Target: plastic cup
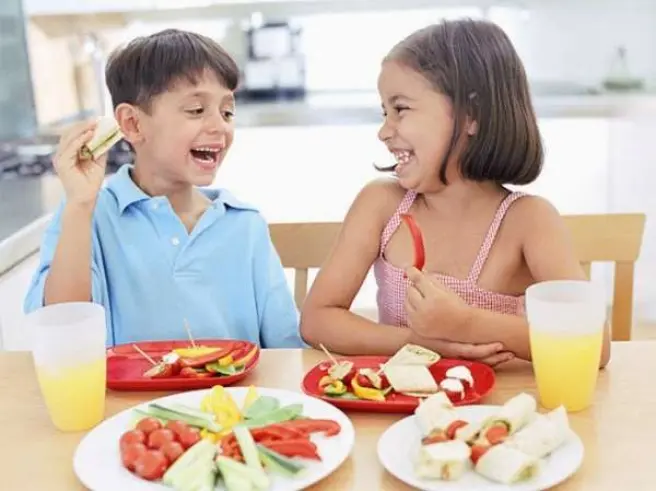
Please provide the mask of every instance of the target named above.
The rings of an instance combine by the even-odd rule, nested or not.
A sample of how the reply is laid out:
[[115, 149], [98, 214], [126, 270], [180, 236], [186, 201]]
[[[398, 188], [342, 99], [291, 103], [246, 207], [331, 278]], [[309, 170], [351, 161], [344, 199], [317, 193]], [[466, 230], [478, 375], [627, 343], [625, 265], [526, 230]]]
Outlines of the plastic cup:
[[54, 426], [62, 431], [83, 431], [91, 428], [104, 419], [106, 384], [106, 332], [105, 309], [100, 305], [88, 302], [76, 302], [49, 305], [27, 315], [26, 320], [27, 326], [32, 335], [32, 345], [35, 368], [42, 395]]
[[602, 289], [588, 281], [563, 280], [538, 283], [528, 288], [526, 294], [526, 309], [529, 326], [531, 355], [535, 374], [540, 402], [545, 409], [553, 409], [562, 405], [570, 412], [579, 411], [591, 406], [598, 376], [606, 314], [605, 298]]

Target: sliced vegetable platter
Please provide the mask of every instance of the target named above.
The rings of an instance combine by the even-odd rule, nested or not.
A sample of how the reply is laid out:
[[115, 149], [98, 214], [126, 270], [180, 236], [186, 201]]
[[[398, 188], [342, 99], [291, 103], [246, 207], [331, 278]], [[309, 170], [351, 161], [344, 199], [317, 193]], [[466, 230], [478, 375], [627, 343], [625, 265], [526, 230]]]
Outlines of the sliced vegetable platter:
[[349, 418], [337, 408], [323, 401], [299, 393], [265, 388], [228, 388], [217, 386], [211, 389], [185, 392], [153, 400], [124, 411], [105, 421], [88, 433], [79, 444], [74, 457], [74, 470], [80, 481], [87, 487], [94, 490], [177, 491], [289, 491], [303, 489], [324, 478], [337, 469], [348, 457], [354, 445], [354, 430]]

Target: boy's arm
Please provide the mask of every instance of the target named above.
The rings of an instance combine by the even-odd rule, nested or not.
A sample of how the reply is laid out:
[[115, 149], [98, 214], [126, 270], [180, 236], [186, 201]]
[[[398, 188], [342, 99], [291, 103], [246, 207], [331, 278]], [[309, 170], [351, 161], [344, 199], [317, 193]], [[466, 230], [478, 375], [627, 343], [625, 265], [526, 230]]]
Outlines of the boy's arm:
[[299, 315], [292, 294], [288, 285], [280, 259], [271, 241], [268, 226], [264, 220], [260, 218], [257, 228], [254, 249], [254, 279], [257, 311], [259, 322], [261, 344], [263, 348], [303, 348], [308, 346], [301, 339], [299, 328]]
[[55, 214], [44, 235], [40, 251], [40, 263], [29, 287], [24, 303], [24, 311], [28, 313], [48, 304], [81, 301], [85, 302], [92, 301], [107, 306], [106, 289], [97, 259], [98, 244], [93, 232], [93, 210], [62, 204]]

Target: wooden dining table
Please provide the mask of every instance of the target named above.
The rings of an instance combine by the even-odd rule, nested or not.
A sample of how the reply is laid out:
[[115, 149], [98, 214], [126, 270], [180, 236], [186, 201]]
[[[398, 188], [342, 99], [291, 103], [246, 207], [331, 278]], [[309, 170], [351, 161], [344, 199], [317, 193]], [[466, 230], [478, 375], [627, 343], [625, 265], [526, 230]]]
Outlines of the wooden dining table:
[[[570, 414], [571, 426], [584, 442], [585, 453], [582, 465], [576, 474], [554, 489], [560, 490], [613, 491], [617, 490], [638, 491], [656, 489], [656, 431], [656, 340], [613, 343], [611, 362], [600, 374], [593, 405], [587, 410]], [[40, 393], [30, 352], [0, 352], [0, 489], [7, 491], [29, 490], [72, 491], [85, 489], [75, 476], [72, 465], [74, 452], [84, 433], [65, 433], [57, 431], [51, 424]], [[376, 449], [378, 439], [388, 427], [407, 415], [364, 412], [347, 412], [355, 427], [356, 441], [350, 457], [331, 475], [309, 489], [316, 491], [402, 491], [411, 489], [388, 473], [378, 461]], [[299, 391], [302, 378], [311, 367], [324, 360], [324, 354], [314, 350], [263, 350], [258, 367], [240, 384]], [[495, 389], [481, 402], [485, 404], [501, 404], [521, 391], [537, 395], [531, 365], [525, 362], [511, 362], [498, 368]], [[106, 417], [140, 403], [166, 394], [153, 392], [123, 392], [107, 391]]]

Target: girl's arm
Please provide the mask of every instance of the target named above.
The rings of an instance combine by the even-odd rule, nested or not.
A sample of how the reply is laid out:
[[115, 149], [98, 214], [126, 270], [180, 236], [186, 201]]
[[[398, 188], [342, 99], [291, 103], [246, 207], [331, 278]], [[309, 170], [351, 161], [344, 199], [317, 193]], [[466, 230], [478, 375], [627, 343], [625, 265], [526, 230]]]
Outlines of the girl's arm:
[[391, 355], [409, 341], [410, 330], [384, 326], [349, 311], [351, 305], [379, 252], [380, 238], [387, 221], [403, 196], [403, 192], [394, 182], [381, 180], [370, 183], [359, 193], [346, 216], [340, 233], [331, 253], [322, 266], [303, 305], [301, 316], [301, 334], [307, 343], [317, 347], [321, 342], [329, 350], [344, 354]]
[[[424, 303], [412, 295], [417, 295], [416, 290], [424, 290], [422, 295], [432, 297], [433, 311], [440, 307], [442, 318], [440, 323], [446, 331], [439, 334], [455, 341], [474, 343], [500, 342], [520, 358], [530, 360], [530, 350], [528, 324], [525, 318], [512, 315], [508, 315], [477, 308], [466, 307], [456, 295], [415, 270], [409, 273], [409, 278], [418, 286], [412, 290], [407, 302], [410, 317], [423, 315], [417, 307]], [[516, 203], [515, 217], [522, 225], [523, 237], [522, 244], [523, 254], [534, 282], [568, 279], [573, 280], [585, 279], [585, 275], [574, 252], [566, 225], [555, 208], [545, 200], [533, 197], [526, 197]], [[610, 357], [609, 329], [605, 328], [600, 366], [606, 366]], [[453, 313], [449, 319], [444, 318], [445, 311]], [[426, 312], [424, 319], [431, 318], [430, 314]], [[428, 324], [419, 320], [416, 325]]]
[[394, 181], [376, 181], [365, 187], [359, 194], [346, 217], [342, 229], [332, 252], [323, 265], [312, 286], [303, 306], [301, 317], [301, 335], [307, 343], [316, 347], [322, 344], [329, 350], [346, 355], [392, 355], [407, 343], [418, 344], [436, 351], [446, 357], [474, 359], [493, 365], [509, 360], [509, 353], [503, 345], [495, 341], [487, 344], [461, 343], [438, 339], [425, 338], [406, 328], [382, 325], [353, 313], [349, 309], [367, 274], [379, 254], [380, 238], [383, 230], [405, 193]]

